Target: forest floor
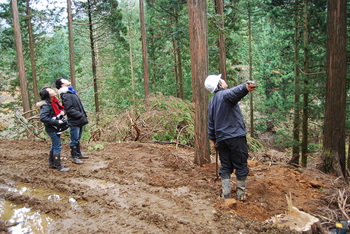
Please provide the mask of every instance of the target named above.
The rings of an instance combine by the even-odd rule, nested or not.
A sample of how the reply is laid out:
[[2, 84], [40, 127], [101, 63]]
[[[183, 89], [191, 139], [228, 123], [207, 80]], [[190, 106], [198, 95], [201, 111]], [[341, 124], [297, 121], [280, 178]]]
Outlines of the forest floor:
[[[200, 167], [193, 163], [193, 150], [170, 145], [133, 142], [111, 143], [89, 143], [94, 150], [87, 151], [88, 145], [83, 143], [83, 152], [91, 157], [81, 165], [73, 164], [69, 159], [68, 143], [64, 143], [62, 154], [62, 165], [71, 169], [67, 173], [48, 168], [48, 151], [50, 143], [42, 140], [28, 140], [22, 139], [14, 140], [0, 139], [0, 233], [13, 232], [20, 229], [19, 233], [203, 233], [293, 233], [287, 228], [280, 228], [267, 221], [272, 217], [287, 212], [286, 195], [291, 194], [293, 205], [299, 209], [319, 218], [324, 231], [333, 226], [342, 213], [336, 200], [343, 199], [346, 193], [349, 197], [349, 186], [339, 179], [324, 174], [313, 168], [293, 168], [282, 162], [283, 153], [272, 150], [264, 152], [250, 152], [250, 173], [247, 180], [248, 201], [244, 202], [238, 201], [235, 206], [227, 206], [224, 199], [220, 198], [221, 186], [220, 180], [216, 180], [216, 172], [215, 155], [212, 155], [213, 162]], [[235, 178], [232, 178], [233, 194], [235, 186]]]

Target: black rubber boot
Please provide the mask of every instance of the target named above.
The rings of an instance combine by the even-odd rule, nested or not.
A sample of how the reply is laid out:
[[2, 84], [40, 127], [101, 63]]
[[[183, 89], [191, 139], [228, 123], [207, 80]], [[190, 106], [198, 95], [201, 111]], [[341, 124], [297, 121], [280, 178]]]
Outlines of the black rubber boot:
[[72, 162], [76, 164], [83, 164], [83, 161], [82, 161], [78, 158], [77, 145], [73, 146], [70, 146], [71, 150], [71, 152]]
[[69, 171], [69, 168], [66, 168], [62, 167], [61, 162], [60, 153], [53, 153], [53, 158], [54, 164], [57, 170], [62, 171]]
[[77, 152], [78, 158], [83, 159], [88, 159], [89, 157], [90, 156], [83, 155], [81, 152], [80, 145], [80, 141], [77, 145]]
[[52, 169], [56, 168], [55, 164], [54, 163], [53, 152], [54, 151], [50, 150], [49, 157], [49, 168], [53, 168]]

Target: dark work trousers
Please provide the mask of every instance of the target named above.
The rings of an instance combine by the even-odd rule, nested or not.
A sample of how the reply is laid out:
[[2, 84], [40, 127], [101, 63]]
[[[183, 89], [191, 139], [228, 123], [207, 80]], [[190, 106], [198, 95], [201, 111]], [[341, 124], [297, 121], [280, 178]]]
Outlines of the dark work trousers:
[[248, 150], [247, 141], [245, 136], [241, 137], [233, 138], [217, 142], [219, 151], [221, 166], [219, 172], [222, 179], [229, 179], [234, 170], [237, 178], [237, 180], [245, 180], [249, 172], [248, 163], [247, 164], [248, 154]]

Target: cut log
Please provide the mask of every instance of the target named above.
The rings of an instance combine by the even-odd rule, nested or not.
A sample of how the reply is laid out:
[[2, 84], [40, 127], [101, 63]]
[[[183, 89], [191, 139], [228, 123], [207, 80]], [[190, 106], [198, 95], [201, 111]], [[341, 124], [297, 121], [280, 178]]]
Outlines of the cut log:
[[297, 208], [292, 205], [292, 200], [291, 195], [288, 196], [286, 195], [287, 202], [288, 206], [288, 210], [286, 214], [283, 214], [277, 215], [271, 218], [271, 221], [277, 225], [277, 226], [284, 227], [289, 227], [290, 229], [298, 231], [298, 232], [311, 234], [316, 233], [323, 233], [320, 223], [319, 219], [305, 212], [301, 211]]

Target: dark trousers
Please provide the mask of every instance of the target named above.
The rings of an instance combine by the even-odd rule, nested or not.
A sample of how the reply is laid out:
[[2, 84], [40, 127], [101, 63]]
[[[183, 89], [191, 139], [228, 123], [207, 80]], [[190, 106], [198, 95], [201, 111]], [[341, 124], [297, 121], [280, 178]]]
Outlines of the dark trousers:
[[237, 178], [237, 180], [245, 180], [249, 172], [248, 163], [247, 164], [248, 156], [248, 148], [246, 138], [245, 136], [241, 137], [233, 138], [217, 142], [218, 146], [220, 158], [221, 166], [219, 172], [223, 180], [224, 179], [229, 179], [234, 170]]

